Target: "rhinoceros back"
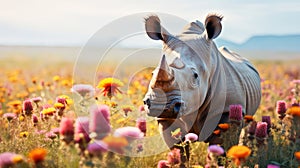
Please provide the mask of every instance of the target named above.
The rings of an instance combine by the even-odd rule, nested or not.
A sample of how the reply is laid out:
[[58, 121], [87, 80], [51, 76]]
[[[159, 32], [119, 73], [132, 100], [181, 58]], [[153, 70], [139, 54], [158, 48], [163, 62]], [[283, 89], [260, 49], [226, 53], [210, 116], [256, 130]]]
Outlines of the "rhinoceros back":
[[249, 115], [253, 115], [256, 111], [260, 103], [261, 98], [261, 94], [260, 77], [257, 71], [251, 63], [247, 59], [242, 57], [237, 54], [230, 51], [224, 47], [220, 47], [219, 50], [223, 56], [223, 61], [222, 61], [226, 76], [227, 95], [226, 98], [225, 112], [229, 112], [229, 105], [234, 104], [241, 104], [243, 107], [243, 113]]

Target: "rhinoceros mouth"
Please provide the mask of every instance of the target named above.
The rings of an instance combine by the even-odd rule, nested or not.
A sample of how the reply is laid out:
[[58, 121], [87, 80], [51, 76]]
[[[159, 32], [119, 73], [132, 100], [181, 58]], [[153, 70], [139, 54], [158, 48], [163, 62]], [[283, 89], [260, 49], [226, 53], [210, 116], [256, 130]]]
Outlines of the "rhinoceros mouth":
[[150, 116], [160, 118], [174, 118], [174, 119], [180, 116], [180, 112], [183, 110], [184, 106], [184, 102], [180, 99], [174, 99], [167, 103], [161, 103], [151, 104], [150, 108], [145, 108], [147, 112], [147, 115]]

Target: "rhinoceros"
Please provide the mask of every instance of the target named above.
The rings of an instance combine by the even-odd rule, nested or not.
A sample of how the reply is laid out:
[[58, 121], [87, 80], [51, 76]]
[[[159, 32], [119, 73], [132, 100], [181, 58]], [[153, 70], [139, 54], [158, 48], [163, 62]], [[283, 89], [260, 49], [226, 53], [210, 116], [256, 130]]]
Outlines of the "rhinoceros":
[[182, 134], [195, 133], [199, 136], [199, 141], [211, 141], [211, 135], [219, 123], [228, 122], [229, 106], [235, 104], [243, 105], [243, 115], [254, 115], [260, 103], [261, 97], [260, 77], [258, 72], [253, 65], [246, 59], [224, 47], [217, 48], [214, 39], [218, 37], [222, 29], [221, 21], [223, 17], [216, 14], [209, 14], [206, 18], [204, 24], [197, 20], [188, 24], [179, 35], [173, 35], [166, 30], [161, 24], [159, 17], [155, 15], [148, 16], [145, 20], [145, 27], [147, 35], [154, 40], [161, 40], [163, 44], [161, 59], [159, 64], [152, 74], [152, 78], [149, 84], [148, 90], [143, 100], [145, 105], [145, 109], [149, 116], [156, 117], [164, 139], [167, 145], [171, 147], [178, 141], [171, 136], [171, 132], [177, 128], [181, 129]]

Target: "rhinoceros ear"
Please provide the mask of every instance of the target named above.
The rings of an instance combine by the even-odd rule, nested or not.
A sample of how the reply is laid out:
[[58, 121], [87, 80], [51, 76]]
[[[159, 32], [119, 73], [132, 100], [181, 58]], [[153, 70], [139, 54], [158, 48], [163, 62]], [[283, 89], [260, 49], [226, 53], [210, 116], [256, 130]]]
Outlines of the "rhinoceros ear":
[[207, 36], [208, 39], [214, 39], [221, 33], [222, 27], [221, 20], [222, 22], [223, 16], [218, 15], [214, 14], [210, 14], [206, 17], [205, 24]]
[[160, 20], [158, 16], [153, 15], [146, 18], [145, 19], [145, 26], [146, 32], [149, 37], [154, 40], [161, 40], [165, 42], [166, 43], [169, 39], [171, 36], [161, 25]]

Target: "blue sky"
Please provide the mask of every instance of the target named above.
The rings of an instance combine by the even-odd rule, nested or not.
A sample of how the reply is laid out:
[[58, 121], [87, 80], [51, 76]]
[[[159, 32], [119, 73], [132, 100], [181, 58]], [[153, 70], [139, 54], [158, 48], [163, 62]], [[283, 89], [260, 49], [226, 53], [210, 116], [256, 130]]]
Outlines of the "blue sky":
[[300, 25], [299, 21], [300, 15], [300, 0], [263, 0], [253, 0], [245, 2], [240, 0], [208, 0], [204, 1], [190, 0], [174, 0], [170, 1], [154, 0], [110, 0], [104, 1], [100, 0], [74, 0], [70, 1], [48, 0], [28, 0], [24, 1], [14, 0], [7, 1], [1, 0], [0, 13], [0, 44], [29, 45], [82, 45], [98, 30], [103, 26], [119, 18], [124, 16], [141, 12], [156, 12], [167, 13], [178, 16], [186, 20], [192, 21], [196, 19], [203, 21], [208, 12], [220, 13], [224, 16], [223, 25], [223, 30], [220, 37], [226, 39], [236, 42], [242, 42], [254, 35], [262, 35], [266, 34], [271, 35], [300, 34]]

